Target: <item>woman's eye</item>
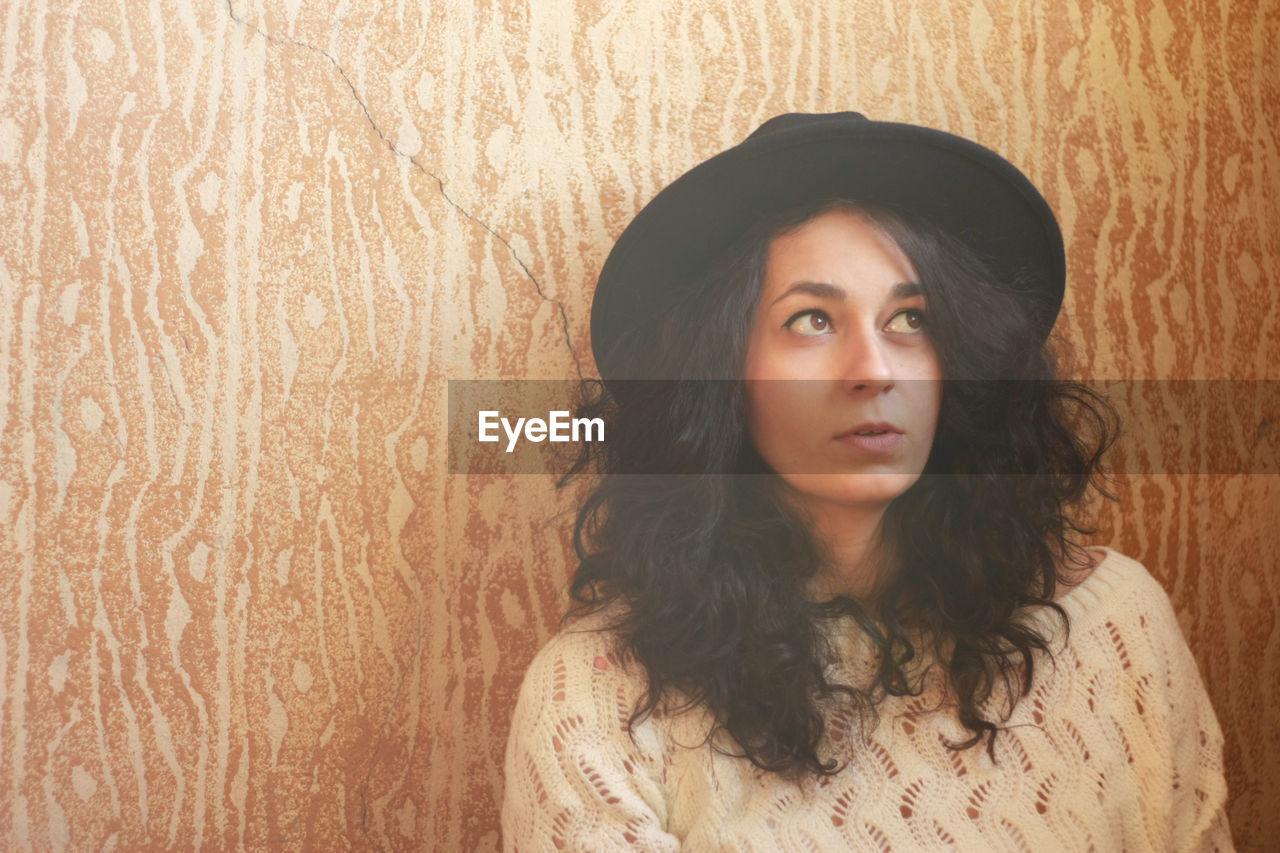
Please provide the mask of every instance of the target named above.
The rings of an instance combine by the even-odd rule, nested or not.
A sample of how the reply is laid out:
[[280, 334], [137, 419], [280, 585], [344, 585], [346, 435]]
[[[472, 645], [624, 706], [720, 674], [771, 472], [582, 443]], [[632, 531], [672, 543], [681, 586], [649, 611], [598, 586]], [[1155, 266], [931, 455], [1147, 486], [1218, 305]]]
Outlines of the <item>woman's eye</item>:
[[829, 317], [822, 311], [809, 310], [794, 315], [786, 322], [785, 327], [799, 334], [806, 336], [814, 336], [826, 334], [830, 331], [831, 323]]
[[890, 331], [908, 334], [917, 334], [925, 327], [925, 312], [920, 309], [906, 309], [895, 314], [890, 320], [886, 328]]

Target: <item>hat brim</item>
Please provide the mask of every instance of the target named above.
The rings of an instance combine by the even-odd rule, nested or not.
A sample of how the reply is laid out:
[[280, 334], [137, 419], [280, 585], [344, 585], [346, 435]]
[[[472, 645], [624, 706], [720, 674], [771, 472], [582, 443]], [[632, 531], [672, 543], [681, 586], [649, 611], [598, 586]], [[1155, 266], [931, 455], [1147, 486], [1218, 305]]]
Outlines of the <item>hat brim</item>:
[[648, 203], [621, 234], [602, 268], [592, 306], [591, 333], [593, 350], [602, 378], [633, 377], [648, 355], [617, 346], [622, 332], [657, 316], [726, 249], [760, 218], [806, 203], [834, 197], [871, 203], [919, 215], [967, 245], [988, 267], [999, 282], [1027, 282], [1037, 286], [1033, 309], [1047, 337], [1061, 304], [1065, 282], [1065, 257], [1061, 232], [1049, 205], [1027, 178], [1008, 161], [981, 145], [948, 133], [912, 125], [868, 120], [854, 113], [807, 117], [764, 134], [758, 131], [742, 143], [703, 162], [672, 182]]

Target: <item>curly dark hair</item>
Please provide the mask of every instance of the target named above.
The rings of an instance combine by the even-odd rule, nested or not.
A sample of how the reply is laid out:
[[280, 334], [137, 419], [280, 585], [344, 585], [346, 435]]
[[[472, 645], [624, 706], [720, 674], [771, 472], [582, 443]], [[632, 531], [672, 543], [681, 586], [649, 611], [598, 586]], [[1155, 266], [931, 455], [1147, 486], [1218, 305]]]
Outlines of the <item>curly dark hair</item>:
[[[791, 777], [834, 774], [839, 762], [819, 754], [829, 714], [842, 704], [872, 718], [881, 697], [922, 692], [906, 664], [926, 652], [945, 670], [970, 739], [948, 746], [964, 750], [987, 738], [991, 757], [999, 724], [981, 711], [999, 683], [1008, 688], [1007, 713], [1031, 687], [1038, 652], [1051, 657], [1046, 637], [1020, 615], [1028, 608], [1050, 608], [1069, 629], [1066, 612], [1052, 600], [1062, 565], [1082, 557], [1078, 536], [1094, 532], [1075, 520], [1093, 489], [1109, 498], [1099, 463], [1119, 428], [1114, 409], [1088, 387], [1058, 378], [1053, 350], [1034, 320], [1034, 281], [997, 282], [963, 243], [909, 214], [843, 200], [827, 200], [763, 220], [739, 239], [662, 317], [636, 325], [631, 334], [660, 342], [658, 363], [642, 365], [645, 375], [668, 381], [588, 383], [575, 415], [605, 418], [608, 443], [585, 443], [560, 484], [588, 471], [596, 475], [577, 515], [573, 540], [578, 559], [566, 621], [607, 607], [621, 652], [644, 666], [648, 690], [633, 710], [632, 725], [662, 706], [675, 711], [701, 705], [736, 743], [737, 754], [763, 769]], [[880, 527], [881, 555], [894, 569], [870, 597], [815, 600], [805, 592], [825, 553], [804, 518], [787, 503], [749, 437], [741, 366], [772, 238], [834, 208], [852, 209], [891, 237], [911, 260], [926, 298], [929, 333], [943, 369], [942, 402], [934, 444], [922, 476], [887, 508]], [[829, 680], [831, 622], [851, 617], [879, 648], [873, 683], [845, 684]]]

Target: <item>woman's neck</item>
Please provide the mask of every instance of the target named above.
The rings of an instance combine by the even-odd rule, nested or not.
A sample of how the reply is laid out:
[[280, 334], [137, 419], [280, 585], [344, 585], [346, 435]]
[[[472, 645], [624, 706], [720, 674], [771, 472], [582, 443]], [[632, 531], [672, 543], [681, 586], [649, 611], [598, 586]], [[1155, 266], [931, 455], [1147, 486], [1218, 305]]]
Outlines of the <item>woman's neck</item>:
[[791, 495], [797, 506], [809, 519], [812, 533], [825, 554], [826, 562], [809, 584], [809, 594], [819, 601], [840, 595], [866, 601], [876, 587], [883, 565], [883, 552], [880, 531], [887, 504], [863, 506], [804, 500], [801, 496]]

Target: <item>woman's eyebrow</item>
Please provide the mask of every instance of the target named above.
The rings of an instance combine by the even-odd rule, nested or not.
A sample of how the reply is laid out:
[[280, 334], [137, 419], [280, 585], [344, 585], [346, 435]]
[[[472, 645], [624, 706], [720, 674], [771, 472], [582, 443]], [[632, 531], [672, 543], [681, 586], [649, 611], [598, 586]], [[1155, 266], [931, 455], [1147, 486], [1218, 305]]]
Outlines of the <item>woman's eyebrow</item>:
[[[828, 282], [800, 281], [793, 284], [785, 291], [773, 300], [772, 305], [795, 293], [803, 293], [820, 298], [841, 301], [845, 300], [846, 292], [843, 288]], [[922, 295], [922, 289], [918, 282], [899, 282], [892, 287], [887, 301], [897, 301]]]
[[845, 290], [833, 284], [826, 282], [800, 281], [793, 284], [773, 301], [772, 305], [795, 293], [802, 293], [821, 298], [839, 301], [843, 301], [846, 296]]

